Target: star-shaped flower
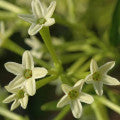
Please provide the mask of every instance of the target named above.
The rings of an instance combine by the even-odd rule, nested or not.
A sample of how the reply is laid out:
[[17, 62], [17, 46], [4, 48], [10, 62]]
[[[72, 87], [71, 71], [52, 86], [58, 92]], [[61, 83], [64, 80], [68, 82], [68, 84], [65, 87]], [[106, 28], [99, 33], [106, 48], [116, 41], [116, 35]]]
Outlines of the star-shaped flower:
[[28, 39], [24, 40], [26, 41], [24, 42], [32, 48], [32, 50], [30, 50], [31, 54], [35, 57], [39, 59], [42, 58], [43, 53], [42, 48], [42, 46], [40, 42], [35, 36], [31, 36], [31, 39], [26, 38]]
[[51, 2], [50, 6], [47, 8], [44, 7], [40, 1], [41, 0], [33, 0], [31, 4], [32, 8], [32, 10], [33, 14], [31, 15], [19, 15], [19, 17], [26, 21], [30, 23], [32, 23], [32, 24], [29, 29], [28, 32], [30, 35], [34, 35], [42, 29], [42, 27], [50, 26], [54, 24], [55, 23], [55, 19], [53, 18], [51, 18], [54, 12], [56, 6], [56, 2], [55, 1]]
[[82, 80], [78, 81], [73, 87], [68, 86], [67, 84], [63, 84], [62, 86], [62, 90], [63, 90], [65, 94], [58, 103], [57, 106], [58, 107], [62, 107], [68, 104], [70, 104], [73, 115], [75, 118], [80, 118], [82, 113], [82, 107], [81, 102], [88, 103], [86, 104], [90, 104], [94, 101], [93, 97], [85, 93], [81, 92], [83, 84], [84, 84], [84, 80]]
[[10, 87], [8, 87], [7, 90], [9, 92], [13, 94], [11, 95], [4, 100], [3, 103], [8, 103], [13, 102], [13, 103], [11, 107], [11, 111], [12, 110], [16, 109], [20, 104], [22, 108], [25, 109], [26, 109], [28, 102], [28, 95], [24, 88], [16, 88], [14, 89]]
[[13, 88], [23, 86], [25, 86], [25, 88], [27, 92], [30, 96], [33, 96], [36, 92], [36, 86], [35, 79], [41, 78], [45, 77], [47, 73], [48, 73], [46, 69], [42, 67], [34, 67], [33, 57], [32, 56], [30, 52], [29, 51], [25, 51], [23, 54], [22, 60], [22, 64], [20, 64], [13, 62], [9, 62], [5, 64], [5, 67], [7, 70], [15, 75], [17, 75], [14, 80], [10, 82], [8, 86], [6, 86], [6, 88], [9, 87]]
[[95, 90], [98, 95], [102, 95], [103, 93], [103, 84], [110, 85], [120, 85], [120, 83], [117, 79], [112, 77], [108, 75], [107, 76], [107, 72], [113, 68], [115, 64], [115, 63], [114, 61], [110, 62], [108, 62], [100, 67], [98, 69], [98, 66], [95, 60], [93, 59], [92, 59], [90, 64], [90, 68], [91, 74], [86, 77], [86, 83], [91, 84], [93, 84]]

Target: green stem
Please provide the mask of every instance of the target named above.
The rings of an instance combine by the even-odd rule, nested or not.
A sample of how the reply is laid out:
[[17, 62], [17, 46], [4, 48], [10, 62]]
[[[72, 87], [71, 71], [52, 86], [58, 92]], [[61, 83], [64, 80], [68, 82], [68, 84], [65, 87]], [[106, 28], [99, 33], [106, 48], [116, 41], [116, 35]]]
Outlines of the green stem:
[[42, 87], [52, 81], [57, 79], [58, 76], [53, 75], [53, 76], [48, 77], [43, 79], [36, 82], [36, 88], [38, 89]]
[[60, 69], [61, 65], [61, 63], [56, 54], [53, 46], [51, 40], [50, 32], [48, 27], [45, 27], [41, 29], [40, 32], [40, 33], [42, 37], [44, 42], [45, 42], [46, 46], [47, 47], [49, 52], [50, 52], [52, 58], [55, 64], [55, 67]]
[[62, 111], [52, 120], [63, 120], [64, 116], [69, 112], [70, 108], [71, 107], [67, 106], [63, 108]]
[[0, 0], [0, 8], [2, 8], [10, 11], [18, 14], [19, 13], [24, 13], [25, 11], [20, 8], [19, 7], [12, 4], [4, 0]]
[[96, 100], [108, 107], [113, 110], [119, 114], [120, 114], [120, 106], [117, 105], [113, 103], [104, 97], [95, 97]]
[[[24, 49], [9, 39], [5, 39], [7, 40], [3, 40], [5, 41], [3, 42], [2, 47], [15, 53], [21, 56], [22, 56], [23, 52], [24, 54], [25, 49]], [[45, 62], [41, 60], [39, 60], [36, 58], [34, 58], [34, 61], [41, 66], [46, 67], [44, 68], [50, 69], [50, 66]]]
[[7, 110], [1, 107], [0, 108], [0, 115], [1, 115], [12, 120], [23, 120], [25, 119], [21, 116]]
[[95, 102], [91, 104], [92, 107], [96, 115], [97, 120], [109, 120], [109, 119], [105, 106], [100, 103], [96, 101], [93, 101]]

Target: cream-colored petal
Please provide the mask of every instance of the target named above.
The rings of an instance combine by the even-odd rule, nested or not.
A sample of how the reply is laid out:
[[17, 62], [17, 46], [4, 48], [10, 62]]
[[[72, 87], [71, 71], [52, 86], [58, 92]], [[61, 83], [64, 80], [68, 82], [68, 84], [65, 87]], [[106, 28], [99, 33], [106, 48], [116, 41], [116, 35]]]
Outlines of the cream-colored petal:
[[5, 62], [5, 67], [7, 70], [8, 71], [14, 74], [14, 75], [18, 75], [23, 74], [24, 69], [23, 69], [22, 65], [14, 62], [7, 62], [6, 64]]
[[103, 93], [103, 83], [101, 82], [94, 82], [93, 85], [96, 92], [96, 94], [100, 95], [100, 97]]
[[32, 8], [32, 10], [33, 14], [37, 17], [35, 18], [40, 18], [44, 16], [44, 11], [42, 7], [41, 2], [38, 0], [33, 0], [31, 4]]
[[32, 24], [29, 29], [28, 32], [29, 35], [35, 35], [36, 34], [42, 29], [43, 25], [37, 24]]
[[34, 79], [32, 78], [28, 79], [25, 83], [25, 87], [27, 92], [30, 96], [33, 96], [36, 92], [36, 84]]
[[33, 58], [30, 52], [29, 51], [25, 51], [23, 54], [22, 61], [22, 65], [23, 65], [25, 69], [30, 69], [31, 71], [34, 67], [34, 63]]
[[76, 90], [81, 91], [84, 83], [84, 79], [80, 79], [82, 80], [77, 81], [73, 88], [74, 89], [78, 89]]
[[12, 111], [17, 108], [20, 104], [21, 103], [17, 100], [15, 100], [12, 105], [11, 107], [11, 111]]
[[90, 74], [85, 78], [85, 82], [88, 84], [92, 84], [94, 82], [93, 79], [92, 74]]
[[20, 103], [22, 108], [25, 109], [26, 109], [28, 102], [28, 95], [25, 94], [24, 98], [22, 99], [20, 99]]
[[71, 89], [72, 91], [72, 87], [71, 87], [66, 84], [62, 84], [61, 86], [64, 93], [67, 94], [68, 94]]
[[47, 20], [44, 25], [45, 26], [50, 26], [54, 24], [55, 23], [55, 19], [53, 18], [47, 18], [49, 19], [45, 19]]
[[92, 96], [88, 94], [81, 92], [79, 98], [78, 99], [82, 102], [89, 104], [93, 103], [94, 100]]
[[19, 15], [19, 18], [23, 19], [23, 20], [28, 22], [31, 23], [35, 23], [36, 20], [35, 19], [34, 15], [26, 15], [23, 14]]
[[22, 85], [25, 80], [25, 78], [23, 76], [19, 75], [15, 77], [8, 85], [10, 89], [15, 88], [13, 87], [18, 87], [22, 86]]
[[108, 75], [104, 75], [102, 78], [102, 82], [107, 85], [120, 85], [120, 83], [117, 79], [112, 77]]
[[35, 67], [35, 69], [34, 67], [32, 71], [33, 73], [33, 77], [37, 79], [38, 78], [42, 78], [46, 76], [48, 72], [47, 69], [46, 69], [42, 67]]
[[90, 69], [91, 73], [93, 73], [97, 71], [98, 70], [98, 66], [96, 61], [93, 59], [92, 58], [90, 65]]
[[108, 62], [100, 67], [99, 70], [101, 74], [105, 74], [115, 66], [115, 61], [111, 61], [113, 62]]
[[41, 51], [39, 52], [33, 49], [32, 51], [31, 49], [31, 54], [38, 59], [41, 59], [43, 55], [43, 51]]
[[2, 102], [5, 103], [9, 103], [15, 100], [15, 94], [13, 94], [9, 96]]
[[60, 99], [60, 100], [57, 105], [58, 108], [64, 107], [66, 105], [70, 103], [70, 100], [68, 96], [66, 95], [64, 96]]
[[82, 106], [80, 102], [78, 101], [80, 100], [75, 100], [71, 102], [71, 109], [74, 117], [76, 118], [80, 118], [82, 114]]
[[44, 16], [47, 18], [53, 17], [52, 16], [55, 10], [56, 6], [56, 1], [54, 1], [52, 2], [51, 3], [47, 10], [47, 14]]

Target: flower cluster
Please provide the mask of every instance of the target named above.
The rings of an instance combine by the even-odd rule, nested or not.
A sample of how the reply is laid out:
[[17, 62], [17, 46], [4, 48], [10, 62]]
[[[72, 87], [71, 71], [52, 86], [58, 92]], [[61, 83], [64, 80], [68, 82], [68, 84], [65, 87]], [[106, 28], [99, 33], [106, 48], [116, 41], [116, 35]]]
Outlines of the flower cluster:
[[13, 95], [10, 96], [3, 101], [6, 103], [8, 103], [13, 101], [14, 100], [16, 101], [12, 104], [11, 109], [12, 110], [13, 110], [21, 104], [22, 107], [25, 108], [26, 108], [28, 99], [28, 96], [33, 96], [36, 92], [36, 84], [35, 79], [42, 78], [46, 76], [48, 72], [47, 71], [45, 68], [41, 67], [34, 67], [34, 63], [33, 58], [30, 52], [29, 51], [25, 51], [23, 54], [22, 60], [22, 64], [14, 63], [16, 62], [11, 62], [5, 63], [5, 67], [7, 70], [17, 76], [6, 86], [5, 87], [7, 91], [13, 94]]
[[120, 82], [116, 79], [108, 75], [107, 74], [108, 71], [114, 67], [115, 63], [114, 61], [110, 62], [107, 63], [98, 68], [96, 61], [93, 58], [91, 61], [90, 68], [91, 74], [87, 76], [84, 80], [80, 80], [72, 87], [71, 87], [66, 84], [62, 84], [62, 89], [65, 94], [65, 96], [63, 96], [59, 102], [58, 101], [57, 107], [62, 107], [68, 104], [70, 104], [73, 115], [76, 118], [80, 118], [82, 113], [82, 106], [80, 102], [84, 102], [85, 103], [90, 104], [94, 101], [93, 97], [85, 93], [81, 92], [82, 88], [82, 87], [84, 83], [85, 82], [89, 84], [93, 84], [95, 91], [98, 95], [102, 95], [103, 93], [103, 84], [110, 85], [120, 85]]

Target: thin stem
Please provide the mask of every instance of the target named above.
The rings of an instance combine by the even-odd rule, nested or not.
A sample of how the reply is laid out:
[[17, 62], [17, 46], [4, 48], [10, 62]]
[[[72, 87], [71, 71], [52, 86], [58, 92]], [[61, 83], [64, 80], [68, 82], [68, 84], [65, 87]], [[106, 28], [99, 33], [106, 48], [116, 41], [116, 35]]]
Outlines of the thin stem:
[[61, 63], [56, 54], [53, 46], [51, 40], [50, 32], [48, 27], [45, 27], [41, 29], [40, 32], [40, 33], [42, 37], [44, 42], [45, 42], [46, 46], [47, 47], [49, 52], [50, 52], [52, 58], [55, 64], [56, 69], [57, 68], [61, 66]]
[[63, 108], [62, 111], [52, 120], [63, 120], [64, 116], [70, 111], [70, 107], [68, 106], [67, 106]]
[[21, 116], [7, 110], [1, 107], [0, 108], [0, 115], [1, 115], [7, 118], [14, 120], [23, 120], [25, 119]]
[[120, 114], [120, 106], [117, 105], [110, 101], [104, 97], [95, 97], [96, 99], [97, 100], [101, 103], [113, 110], [119, 114]]
[[[2, 45], [2, 47], [15, 53], [21, 56], [22, 56], [23, 52], [24, 54], [25, 49], [24, 49], [9, 39], [4, 40], [4, 43]], [[46, 67], [44, 68], [50, 69], [50, 66], [45, 62], [41, 60], [39, 60], [36, 58], [34, 58], [34, 61], [41, 66]]]
[[53, 76], [48, 77], [43, 79], [36, 82], [36, 88], [38, 89], [42, 87], [52, 81], [57, 79], [58, 76], [53, 75]]

